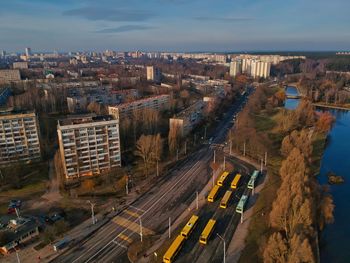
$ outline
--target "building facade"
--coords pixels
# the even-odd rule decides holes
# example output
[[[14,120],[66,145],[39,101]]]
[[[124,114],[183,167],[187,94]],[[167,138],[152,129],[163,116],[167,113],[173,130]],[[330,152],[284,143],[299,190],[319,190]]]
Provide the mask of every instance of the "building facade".
[[[0,164],[6,164],[8,163],[22,161],[39,160],[41,157],[40,145],[38,127],[36,113],[20,113],[16,114],[7,112],[4,113],[0,114]]]
[[[13,65],[13,69],[28,69],[28,62],[14,62]]]
[[[147,80],[149,81],[160,82],[161,80],[161,70],[159,68],[152,66],[147,66],[146,71],[147,69]]]
[[[130,117],[135,112],[139,112],[145,109],[161,110],[168,109],[169,107],[170,99],[170,95],[163,95],[153,96],[151,97],[142,99],[134,101],[127,103],[120,104],[115,106],[110,106],[108,107],[109,111],[109,114],[116,116],[118,119],[118,115],[121,118]]]
[[[93,117],[83,117],[63,120],[59,122],[57,128],[60,152],[64,174],[67,179],[73,179],[86,176],[98,175],[102,173],[107,172],[114,168],[121,166],[121,155],[119,129],[119,120],[114,118],[111,116],[103,116]]]
[[[239,74],[242,73],[242,61],[240,60],[235,60],[230,63],[230,75],[231,77],[235,77]]]
[[[0,84],[14,82],[21,80],[21,78],[20,73],[18,69],[13,69],[15,70],[0,70]]]
[[[259,77],[266,78],[270,76],[271,64],[270,62],[257,61],[253,61],[251,65],[251,71],[250,75],[255,78],[255,77]]]
[[[172,130],[178,130],[173,132],[175,133],[173,134],[178,134],[183,137],[190,133],[192,130],[194,128],[203,120],[204,116],[205,106],[205,102],[203,101],[197,101],[197,102],[184,110],[172,118],[169,119],[169,125],[170,133],[174,131]]]

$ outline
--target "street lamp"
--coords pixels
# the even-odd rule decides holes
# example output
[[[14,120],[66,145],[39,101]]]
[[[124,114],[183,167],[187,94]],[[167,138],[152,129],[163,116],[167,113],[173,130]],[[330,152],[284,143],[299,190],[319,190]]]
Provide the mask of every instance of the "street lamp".
[[[225,263],[226,253],[226,243],[224,238],[217,233],[217,235],[223,242],[223,244],[224,248],[223,246],[224,250],[224,257],[223,262]]]
[[[91,212],[92,220],[92,224],[95,224],[95,220],[94,209],[95,204],[93,204],[90,200],[86,201],[91,205]]]

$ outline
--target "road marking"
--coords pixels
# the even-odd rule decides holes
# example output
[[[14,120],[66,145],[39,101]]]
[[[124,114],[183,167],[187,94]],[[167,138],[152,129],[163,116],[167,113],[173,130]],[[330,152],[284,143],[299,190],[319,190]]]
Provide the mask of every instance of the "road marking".
[[[125,249],[127,249],[127,247],[114,240],[111,242]]]
[[[139,211],[144,212],[144,210],[131,205],[128,206],[131,207]]]
[[[175,189],[177,185],[181,182],[192,169],[196,167],[199,162],[198,160],[189,170],[180,177],[178,181],[171,185],[171,189]],[[91,260],[108,246],[114,241],[116,241],[113,239],[105,245],[100,249],[85,262],[86,263],[90,262]],[[163,197],[169,193],[169,191],[166,191],[158,200],[154,201],[154,202],[151,207],[144,212],[145,215],[150,209],[151,209],[159,202],[161,201]],[[143,207],[145,207],[147,204],[152,202],[158,196],[154,196],[154,197],[147,201]],[[94,246],[87,250],[87,252],[92,250],[96,245],[100,243],[101,242],[97,242]],[[80,259],[83,255],[80,256],[71,263],[73,263]],[[207,158],[207,159],[210,157],[206,151],[204,155],[208,155]],[[120,233],[124,233],[127,229],[125,229]],[[138,220],[136,219],[134,222],[135,222]],[[198,155],[201,157],[201,154]],[[194,169],[197,170],[198,168]]]
[[[139,218],[140,216],[140,215],[136,213],[126,209],[122,211],[129,215],[134,216],[132,217]]]
[[[125,219],[125,218],[120,216],[116,216],[112,221],[121,226],[133,232],[138,233],[140,232],[140,225],[134,221],[135,222]],[[153,235],[154,233],[155,232],[151,230],[143,226],[142,225],[142,230],[144,235]]]
[[[119,234],[117,237],[126,241],[130,244],[130,242],[131,244],[133,240],[128,236],[127,236],[123,234]]]

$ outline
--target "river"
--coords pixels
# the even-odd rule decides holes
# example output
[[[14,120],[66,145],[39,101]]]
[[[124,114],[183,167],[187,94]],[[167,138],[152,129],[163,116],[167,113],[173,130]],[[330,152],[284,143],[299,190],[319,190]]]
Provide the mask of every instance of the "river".
[[[335,116],[336,120],[328,136],[328,141],[321,162],[320,173],[318,178],[321,184],[327,184],[327,172],[332,171],[339,175],[345,176],[345,184],[341,185],[337,185],[329,186],[336,206],[334,215],[335,219],[334,223],[326,226],[325,230],[322,233],[320,245],[321,263],[346,263],[350,262],[350,211],[349,207],[350,195],[350,189],[348,185],[350,175],[346,174],[350,171],[350,111],[332,110],[328,110]],[[295,109],[299,103],[299,99],[287,99],[285,105],[286,109]],[[287,87],[286,93],[294,95],[298,93],[294,87]]]

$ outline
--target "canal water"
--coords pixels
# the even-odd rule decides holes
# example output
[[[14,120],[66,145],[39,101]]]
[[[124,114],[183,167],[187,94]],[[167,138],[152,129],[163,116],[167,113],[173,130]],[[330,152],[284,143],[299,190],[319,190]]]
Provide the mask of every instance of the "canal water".
[[[325,229],[322,233],[320,245],[321,263],[350,263],[350,257],[350,186],[349,188],[350,175],[350,111],[334,110],[328,110],[335,116],[336,120],[328,136],[327,144],[321,162],[319,180],[321,184],[327,184],[327,173],[331,171],[345,178],[345,183],[341,185],[334,185],[330,186],[330,190],[333,196],[335,205],[335,221],[332,225],[327,225]],[[299,100],[295,99],[287,99],[285,105],[286,109],[294,109],[297,107]],[[285,91],[289,94],[297,95],[297,90],[293,87],[288,87]]]

